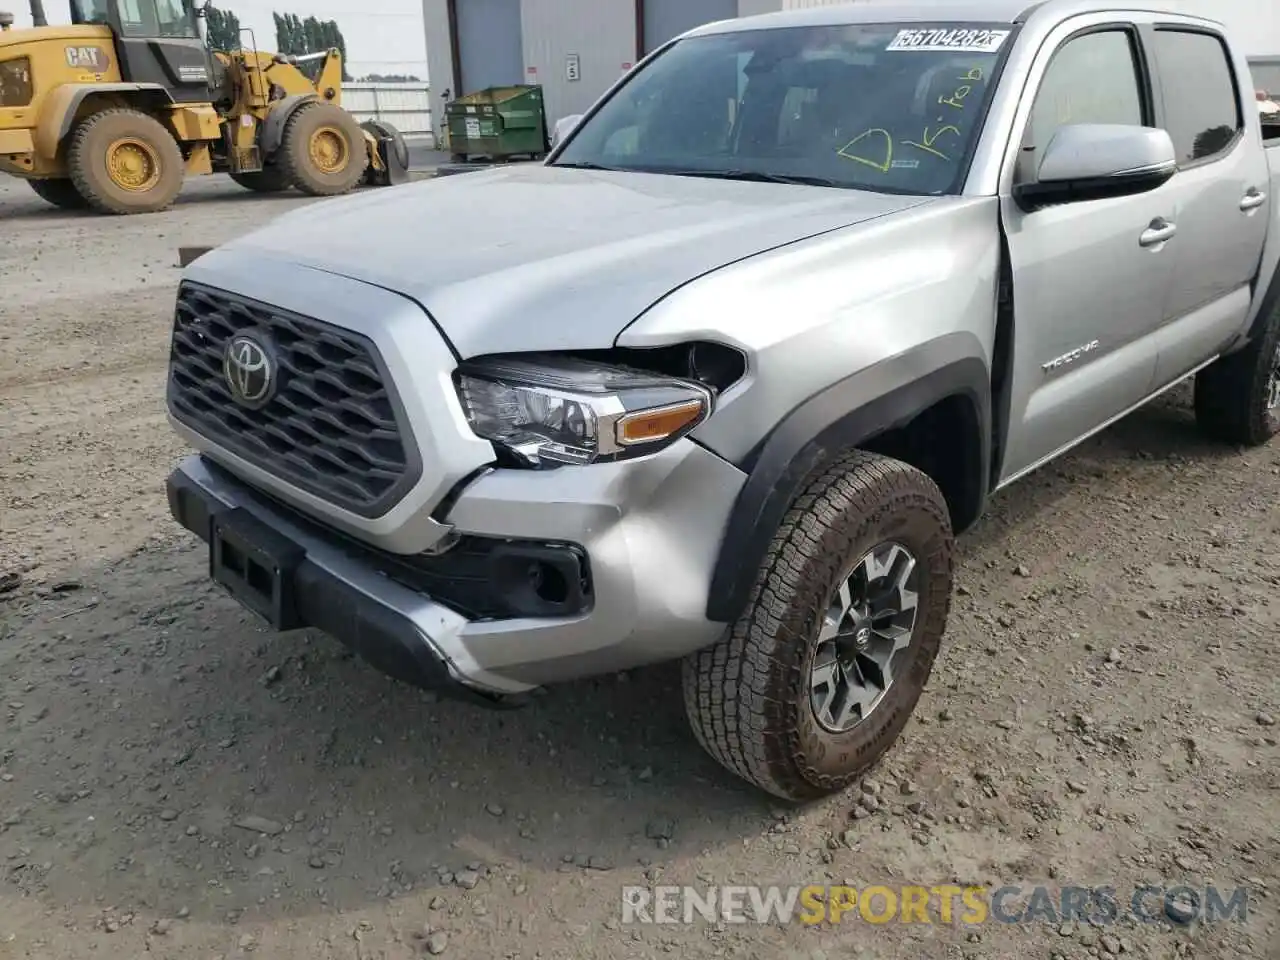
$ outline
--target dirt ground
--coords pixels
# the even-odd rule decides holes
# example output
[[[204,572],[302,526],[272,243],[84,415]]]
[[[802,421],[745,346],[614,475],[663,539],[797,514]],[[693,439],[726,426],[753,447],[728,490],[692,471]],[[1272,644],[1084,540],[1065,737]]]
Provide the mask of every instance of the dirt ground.
[[[213,180],[193,185],[175,211],[147,218],[91,218],[51,210],[10,180],[0,195],[0,958],[243,958],[390,960],[426,955],[485,958],[1010,958],[1280,958],[1280,509],[1280,444],[1246,454],[1198,440],[1181,389],[998,497],[980,527],[962,541],[957,604],[931,687],[898,746],[862,788],[805,809],[785,810],[721,772],[687,734],[675,668],[663,668],[555,689],[525,710],[499,714],[435,699],[382,678],[321,634],[271,635],[206,583],[202,548],[168,518],[162,480],[184,450],[165,423],[162,398],[177,246],[221,242],[302,199],[262,199]],[[1033,887],[1114,887],[1123,909],[1136,887],[1249,888],[1246,921],[1085,924],[1037,913],[1032,923],[873,923],[850,912],[839,925],[621,924],[624,885],[822,884],[935,886],[954,882],[1019,887],[1022,904]]]

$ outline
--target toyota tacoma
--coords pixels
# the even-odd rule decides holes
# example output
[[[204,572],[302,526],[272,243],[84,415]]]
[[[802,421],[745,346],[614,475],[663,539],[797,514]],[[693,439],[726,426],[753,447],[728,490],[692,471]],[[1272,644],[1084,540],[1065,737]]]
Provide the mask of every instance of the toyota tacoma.
[[[309,626],[332,634],[390,676],[505,706],[546,685],[679,658],[695,738],[726,768],[775,796],[801,801],[842,789],[878,760],[903,729],[930,675],[950,613],[955,536],[977,522],[990,496],[1189,377],[1199,427],[1225,444],[1262,445],[1280,429],[1280,297],[1276,149],[1265,144],[1246,58],[1220,24],[1168,10],[1076,0],[975,0],[942,4],[829,6],[704,25],[659,48],[561,132],[545,163],[488,170],[305,206],[207,254],[186,269],[178,292],[166,399],[173,425],[194,449],[167,481],[172,515],[209,544],[209,576],[279,631]]]

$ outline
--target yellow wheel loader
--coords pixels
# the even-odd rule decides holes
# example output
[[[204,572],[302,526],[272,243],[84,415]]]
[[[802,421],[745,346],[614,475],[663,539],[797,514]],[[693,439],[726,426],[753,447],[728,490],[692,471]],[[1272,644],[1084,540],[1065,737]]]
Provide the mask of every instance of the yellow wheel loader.
[[[388,124],[374,120],[361,124],[341,106],[341,58],[336,50],[300,57],[286,57],[249,49],[214,54],[206,47],[203,0],[71,0],[71,26],[48,26],[41,1],[31,0],[33,29],[13,29],[13,15],[0,13],[0,170],[27,180],[38,195],[54,205],[120,215],[160,211],[174,203],[186,176],[225,172],[245,188],[263,193],[296,189],[314,196],[338,196],[359,184],[390,185],[407,180],[408,152],[401,134]]]

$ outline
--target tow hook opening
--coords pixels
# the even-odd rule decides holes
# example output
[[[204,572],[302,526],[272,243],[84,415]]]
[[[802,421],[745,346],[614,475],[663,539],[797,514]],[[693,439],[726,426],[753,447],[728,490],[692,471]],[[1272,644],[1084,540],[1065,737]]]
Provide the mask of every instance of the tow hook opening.
[[[567,616],[579,614],[591,605],[590,582],[586,567],[586,556],[580,549],[555,545],[507,543],[494,549],[491,564],[493,588],[505,598],[506,605],[513,615],[542,617]]]

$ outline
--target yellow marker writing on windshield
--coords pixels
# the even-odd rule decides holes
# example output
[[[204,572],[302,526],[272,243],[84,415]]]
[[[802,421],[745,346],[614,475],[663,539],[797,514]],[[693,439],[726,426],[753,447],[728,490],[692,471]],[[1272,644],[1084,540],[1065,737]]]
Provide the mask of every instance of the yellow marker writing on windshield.
[[[893,141],[889,132],[881,128],[873,128],[865,131],[850,141],[838,150],[837,154],[846,159],[869,166],[881,172],[886,172],[891,168],[893,159]],[[851,148],[871,138],[873,146],[878,136],[884,147],[884,160],[866,158],[858,153],[850,153]]]
[[[913,146],[946,160],[950,159],[948,155],[933,145],[944,133],[951,132],[958,136],[962,133],[958,127],[949,124],[932,131],[926,128],[920,141],[902,141],[908,146]]]
[[[951,106],[958,109],[963,109],[963,101],[972,91],[972,87],[966,84],[957,88],[950,97],[940,96],[937,101],[941,104]],[[980,68],[974,67],[968,73],[959,79],[963,81],[978,82],[984,78]]]

